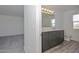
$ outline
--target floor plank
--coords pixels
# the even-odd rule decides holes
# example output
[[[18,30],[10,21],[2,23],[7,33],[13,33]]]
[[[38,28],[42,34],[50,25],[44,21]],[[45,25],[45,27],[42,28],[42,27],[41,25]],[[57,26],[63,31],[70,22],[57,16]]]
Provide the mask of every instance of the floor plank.
[[[61,44],[57,46],[46,51],[43,53],[79,53],[79,42],[71,40],[72,41],[65,41]]]

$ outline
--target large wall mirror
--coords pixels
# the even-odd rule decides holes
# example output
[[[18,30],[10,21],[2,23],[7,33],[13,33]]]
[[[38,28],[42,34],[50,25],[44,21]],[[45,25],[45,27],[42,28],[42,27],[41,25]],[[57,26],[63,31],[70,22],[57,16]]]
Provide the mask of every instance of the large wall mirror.
[[[55,15],[54,14],[55,12],[48,8],[44,7],[42,7],[42,27],[48,27],[55,28]]]

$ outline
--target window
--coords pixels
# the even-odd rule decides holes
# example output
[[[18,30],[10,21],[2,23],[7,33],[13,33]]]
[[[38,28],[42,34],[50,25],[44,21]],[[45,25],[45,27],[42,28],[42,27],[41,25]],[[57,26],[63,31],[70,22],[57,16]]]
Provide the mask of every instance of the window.
[[[52,26],[53,27],[55,27],[55,19],[53,19],[51,20]]]
[[[73,15],[73,29],[79,29],[79,14],[75,14],[77,15]]]

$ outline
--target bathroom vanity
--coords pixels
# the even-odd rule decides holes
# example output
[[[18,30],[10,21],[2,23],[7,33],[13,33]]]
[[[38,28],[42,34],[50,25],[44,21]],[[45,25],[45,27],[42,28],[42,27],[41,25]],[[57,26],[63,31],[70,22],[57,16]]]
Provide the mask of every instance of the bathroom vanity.
[[[42,52],[43,52],[58,45],[62,43],[64,40],[64,30],[54,29],[43,29],[42,34]]]

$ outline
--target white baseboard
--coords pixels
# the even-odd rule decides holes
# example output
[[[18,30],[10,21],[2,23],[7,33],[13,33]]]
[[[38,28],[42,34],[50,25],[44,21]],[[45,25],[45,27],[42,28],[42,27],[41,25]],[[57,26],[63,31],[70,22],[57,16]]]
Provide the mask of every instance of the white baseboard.
[[[65,39],[63,40],[70,41],[70,39],[69,39]]]

